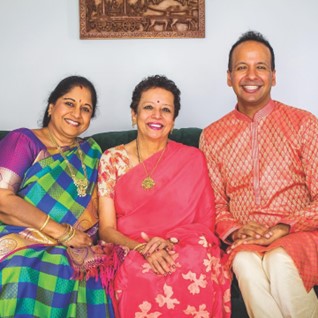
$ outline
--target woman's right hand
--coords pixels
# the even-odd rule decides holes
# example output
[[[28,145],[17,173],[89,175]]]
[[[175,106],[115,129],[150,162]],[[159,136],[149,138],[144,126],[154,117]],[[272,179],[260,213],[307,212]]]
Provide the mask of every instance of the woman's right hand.
[[[67,247],[81,248],[84,247],[92,246],[92,239],[89,235],[82,231],[77,229],[73,229],[75,230],[75,235],[69,240],[65,242],[61,242],[61,244]]]
[[[146,233],[142,232],[141,237],[146,241],[146,245],[142,249],[140,252],[150,264],[153,270],[156,274],[167,275],[174,271],[175,267],[175,263],[172,257],[174,253],[174,244],[167,240],[160,237],[154,237],[150,238]]]

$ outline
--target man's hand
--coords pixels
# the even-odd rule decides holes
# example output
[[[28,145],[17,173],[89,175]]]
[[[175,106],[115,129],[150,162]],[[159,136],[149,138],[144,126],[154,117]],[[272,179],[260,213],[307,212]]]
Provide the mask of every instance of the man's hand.
[[[272,234],[268,227],[264,225],[259,224],[255,222],[251,222],[247,224],[242,226],[239,230],[234,231],[231,236],[231,237],[233,241],[234,242],[241,239],[251,238],[258,239],[262,237],[264,237],[269,238]]]
[[[278,239],[288,234],[290,230],[290,226],[285,224],[278,224],[268,229],[260,236],[258,233],[256,238],[256,236],[253,236],[255,237],[249,236],[245,238],[241,238],[234,241],[234,242],[228,250],[228,254],[229,253],[238,246],[244,244],[254,244],[258,245],[267,246],[269,245]]]

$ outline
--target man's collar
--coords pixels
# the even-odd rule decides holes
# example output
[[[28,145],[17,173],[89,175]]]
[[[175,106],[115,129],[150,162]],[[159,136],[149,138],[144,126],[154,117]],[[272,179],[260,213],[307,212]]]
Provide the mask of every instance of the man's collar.
[[[275,107],[275,104],[273,100],[271,98],[270,100],[265,106],[255,113],[253,119],[252,119],[246,115],[238,111],[238,103],[236,106],[234,112],[235,110],[235,114],[238,119],[247,121],[252,122],[250,121],[257,122],[258,122],[265,117],[266,117],[272,112]]]

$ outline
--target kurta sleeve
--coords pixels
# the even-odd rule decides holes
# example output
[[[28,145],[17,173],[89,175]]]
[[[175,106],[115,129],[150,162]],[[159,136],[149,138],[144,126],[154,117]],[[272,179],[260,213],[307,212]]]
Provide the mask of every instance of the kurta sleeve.
[[[205,133],[204,129],[200,137],[200,144],[199,146],[205,155],[207,161],[208,171],[215,197],[216,213],[216,232],[222,241],[229,243],[226,239],[232,232],[241,227],[241,224],[234,218],[229,210],[228,198],[226,194],[225,187],[225,181],[222,175],[221,170],[221,163],[217,163],[217,162],[213,154],[213,150],[211,144],[208,139]]]
[[[318,120],[313,114],[309,117],[306,117],[306,121],[300,126],[299,135],[302,145],[300,156],[303,166],[307,186],[312,200],[311,203],[301,210],[296,211],[289,216],[281,220],[281,223],[289,224],[291,227],[290,232],[309,231],[318,230]]]

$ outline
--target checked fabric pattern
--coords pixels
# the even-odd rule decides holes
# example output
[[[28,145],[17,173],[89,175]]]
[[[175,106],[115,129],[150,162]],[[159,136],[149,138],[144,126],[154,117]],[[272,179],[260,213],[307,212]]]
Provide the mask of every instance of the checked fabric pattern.
[[[88,248],[76,249],[68,249],[35,229],[7,225],[0,222],[0,317],[54,317],[58,318],[73,317],[114,317],[111,300],[107,294],[97,273],[96,277],[87,277],[75,279],[76,271],[88,259],[92,259],[93,250]],[[0,147],[7,155],[0,156],[0,175],[6,177],[9,170],[14,177],[6,180],[24,180],[16,184],[19,189],[17,194],[46,213],[57,222],[66,222],[84,231],[92,229],[97,222],[96,197],[95,185],[97,178],[97,166],[101,152],[99,147],[93,139],[84,140],[80,143],[90,184],[85,197],[79,197],[76,189],[66,164],[61,155],[43,147],[32,131],[25,129],[19,129],[9,134],[9,138],[1,142]],[[78,154],[76,149],[65,149],[65,154],[72,165],[76,169],[77,177],[83,177],[83,172]],[[0,184],[2,188],[11,185],[5,181]]]

